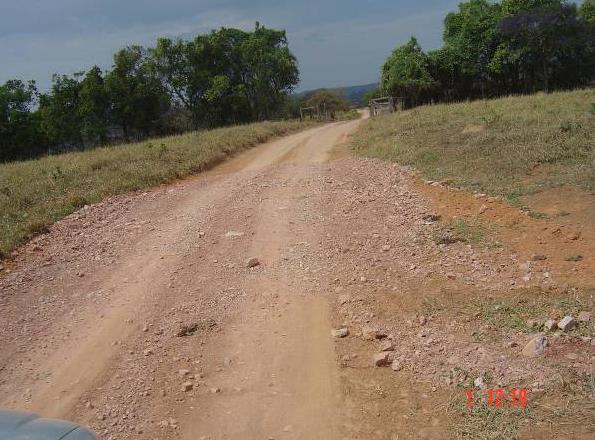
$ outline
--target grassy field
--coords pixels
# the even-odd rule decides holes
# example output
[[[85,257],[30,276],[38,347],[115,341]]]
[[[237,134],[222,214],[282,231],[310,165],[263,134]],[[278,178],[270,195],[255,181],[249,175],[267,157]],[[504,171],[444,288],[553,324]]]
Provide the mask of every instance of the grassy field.
[[[425,106],[404,112],[375,118],[363,123],[354,137],[352,147],[361,155],[389,160],[418,169],[425,178],[432,180],[449,180],[455,185],[475,191],[507,197],[513,203],[518,201],[519,196],[535,193],[548,188],[570,183],[590,192],[595,189],[595,163],[594,142],[595,120],[595,89],[573,91],[452,104]]]
[[[150,187],[208,169],[235,153],[266,141],[273,137],[290,133],[314,125],[307,122],[269,122],[191,133],[136,143],[46,157],[35,160],[5,164],[0,164],[0,256],[6,256],[11,250],[51,224],[87,204],[97,202],[111,195]]]

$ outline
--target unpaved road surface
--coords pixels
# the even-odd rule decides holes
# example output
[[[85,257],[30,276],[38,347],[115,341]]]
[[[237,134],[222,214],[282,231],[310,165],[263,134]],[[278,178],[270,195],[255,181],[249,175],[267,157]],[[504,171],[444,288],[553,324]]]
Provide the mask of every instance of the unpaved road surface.
[[[0,278],[0,407],[29,410],[86,424],[106,439],[366,439],[445,438],[449,417],[444,405],[459,391],[447,388],[443,376],[456,367],[485,370],[509,384],[519,380],[545,382],[554,366],[520,358],[516,346],[497,339],[474,340],[469,320],[433,315],[419,316],[420,307],[445,290],[474,293],[554,284],[550,277],[527,277],[513,252],[456,244],[440,247],[428,241],[437,225],[427,217],[433,212],[429,201],[413,188],[410,171],[387,163],[346,158],[335,161],[359,120],[322,126],[259,146],[205,174],[147,192],[116,197],[73,214],[18,251],[12,272]],[[392,341],[390,356],[403,368],[374,368],[371,356],[381,348],[361,331],[373,327]],[[576,349],[586,362],[575,359],[578,370],[588,364],[589,342]],[[332,339],[330,330],[344,326],[351,332],[345,339]],[[523,344],[525,335],[507,335]],[[257,258],[259,264],[248,268],[249,258]]]

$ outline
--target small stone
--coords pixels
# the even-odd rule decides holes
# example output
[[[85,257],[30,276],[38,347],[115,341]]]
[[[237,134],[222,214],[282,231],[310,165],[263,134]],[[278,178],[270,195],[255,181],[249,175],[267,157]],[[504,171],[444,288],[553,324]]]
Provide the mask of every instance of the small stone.
[[[260,265],[261,264],[258,258],[256,258],[252,257],[254,258],[249,258],[246,262],[246,267],[248,268],[252,268]]]
[[[556,321],[552,319],[549,319],[545,321],[544,325],[545,329],[549,331],[553,331],[555,330],[557,326],[557,322]]]
[[[528,342],[522,350],[522,354],[527,357],[535,357],[539,356],[543,354],[547,345],[547,338],[541,334],[536,336]]]
[[[394,360],[391,364],[391,369],[394,371],[399,371],[403,368],[401,362],[397,360]]]
[[[578,262],[583,260],[583,256],[581,255],[574,255],[566,258],[565,260],[571,262]]]
[[[348,336],[349,332],[347,328],[338,328],[340,329],[335,329],[331,330],[331,335],[335,338],[343,338],[347,336]]]
[[[190,374],[190,371],[186,369],[180,369],[178,372],[179,376],[184,377]]]
[[[513,348],[518,346],[518,343],[514,341],[511,341],[507,343],[507,347],[509,348]]]
[[[369,340],[382,339],[386,337],[386,334],[385,334],[376,328],[372,327],[364,327],[362,331],[362,335],[364,338]]]
[[[571,316],[565,316],[558,324],[558,328],[565,332],[568,331],[572,330],[576,325],[576,320]]]
[[[578,240],[580,237],[580,233],[572,233],[567,236],[567,238],[570,240]]]
[[[182,390],[185,392],[191,391],[192,390],[194,385],[193,384],[192,382],[184,382],[182,385]]]
[[[474,381],[474,386],[483,390],[486,389],[486,386],[484,382],[483,377],[479,376],[481,377],[477,377]]]
[[[484,213],[488,210],[488,205],[487,207],[484,203],[483,205],[481,205],[478,211],[478,215],[479,213],[480,215]]]
[[[419,325],[424,326],[427,322],[427,320],[425,316],[424,315],[420,315],[418,319]]]
[[[217,387],[214,387],[210,389],[210,391],[213,395],[214,394],[220,393],[221,389]]]
[[[387,245],[382,246],[382,251],[384,252],[388,252],[391,248],[391,246],[387,244]]]
[[[350,295],[346,294],[341,294],[343,295],[339,295],[338,300],[339,304],[342,305],[343,305],[349,302],[350,300]]]
[[[380,351],[384,352],[389,351],[394,351],[395,348],[393,343],[390,340],[386,339],[380,343]]]
[[[530,319],[526,321],[527,326],[530,328],[539,327],[540,324],[538,320],[532,319]]]
[[[153,354],[153,353],[152,349],[146,349],[143,351],[143,355],[146,356],[148,356],[152,354]]]
[[[535,261],[542,261],[547,259],[547,256],[539,254],[533,254],[531,257],[532,260]]]
[[[374,360],[374,365],[377,367],[381,367],[389,365],[389,360],[390,354],[387,352],[382,352],[380,353],[376,353],[373,358]]]
[[[591,319],[591,313],[586,311],[581,311],[578,316],[578,321],[583,322],[589,322]]]

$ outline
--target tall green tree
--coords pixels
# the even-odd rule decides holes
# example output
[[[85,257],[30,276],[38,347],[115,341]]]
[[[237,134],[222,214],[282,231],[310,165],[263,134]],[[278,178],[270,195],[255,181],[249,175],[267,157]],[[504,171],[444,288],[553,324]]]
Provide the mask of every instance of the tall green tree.
[[[102,144],[106,142],[110,102],[101,69],[95,65],[86,74],[81,83],[80,92],[79,114],[81,118],[81,129],[83,138],[88,142],[92,144]]]
[[[40,105],[41,121],[42,127],[52,147],[59,149],[67,149],[83,145],[82,138],[82,121],[79,110],[81,85],[80,78],[83,74],[78,72],[72,76],[62,75],[54,75],[51,88],[49,93],[40,96]]]
[[[535,0],[531,3],[544,3],[531,9],[515,9],[516,13],[503,19],[499,24],[499,33],[503,41],[500,46],[506,49],[501,62],[513,67],[508,74],[517,71],[515,76],[524,87],[523,92],[539,90],[548,91],[553,88],[565,88],[587,82],[593,73],[588,66],[593,66],[592,42],[588,41],[594,35],[589,30],[589,25],[578,18],[576,5],[570,5],[560,1],[545,1],[539,2]]]
[[[495,40],[497,32],[497,24],[501,18],[501,8],[499,4],[490,2],[486,0],[468,0],[470,1],[459,3],[459,11],[448,13],[443,23],[445,27],[443,36],[445,52],[450,59],[445,64],[455,63],[457,67],[456,72],[458,76],[454,81],[465,90],[456,90],[457,95],[485,96],[489,93],[487,89],[488,79],[488,66],[491,55],[495,47]]]
[[[416,105],[420,104],[425,96],[429,94],[435,85],[435,81],[430,74],[428,67],[428,60],[426,55],[421,49],[416,39],[413,36],[408,43],[395,49],[386,61],[382,68],[380,87],[383,93],[395,96],[407,97],[407,105]]]
[[[165,86],[178,102],[182,103],[192,116],[195,126],[213,126],[237,122],[253,121],[270,117],[285,107],[287,95],[298,82],[297,61],[288,49],[285,31],[272,30],[257,25],[253,32],[223,28],[205,35],[199,35],[193,41],[159,39],[156,47],[151,50],[151,65]]]
[[[112,69],[106,77],[106,87],[111,103],[111,114],[112,122],[122,127],[124,137],[128,140],[131,136],[142,137],[159,131],[160,119],[170,106],[170,100],[169,96],[147,61],[147,51],[140,46],[130,46],[117,52],[114,56],[114,64]]]
[[[41,129],[39,113],[34,110],[38,93],[34,80],[27,83],[18,80],[10,80],[0,86],[0,162],[33,157],[47,151],[47,142]]]
[[[261,120],[271,117],[283,102],[284,98],[299,81],[299,73],[295,56],[289,50],[285,31],[265,28],[257,23],[255,29],[241,44],[241,76],[242,80],[241,87],[245,95],[251,110],[253,120]]]

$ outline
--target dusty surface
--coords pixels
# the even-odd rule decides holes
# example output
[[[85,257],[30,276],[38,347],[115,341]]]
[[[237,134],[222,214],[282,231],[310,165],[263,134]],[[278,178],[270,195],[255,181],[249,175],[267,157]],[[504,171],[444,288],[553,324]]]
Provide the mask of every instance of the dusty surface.
[[[493,386],[530,388],[530,402],[544,395],[549,405],[569,406],[561,394],[551,397],[560,376],[573,385],[590,372],[593,356],[592,323],[582,323],[575,333],[556,332],[544,356],[528,359],[519,354],[532,333],[483,319],[481,306],[503,298],[553,298],[551,307],[526,311],[532,319],[560,318],[555,298],[576,298],[573,313],[592,309],[592,287],[587,274],[594,257],[583,237],[561,239],[553,247],[584,254],[580,262],[528,261],[511,240],[497,247],[456,243],[440,246],[431,239],[441,222],[426,220],[434,211],[453,209],[455,202],[440,206],[446,195],[472,211],[475,203],[447,188],[421,186],[409,171],[393,164],[345,158],[345,142],[358,120],[319,127],[260,146],[203,175],[148,192],[118,197],[86,208],[54,225],[49,232],[20,249],[9,272],[0,277],[0,406],[30,410],[87,424],[106,439],[370,439],[447,438],[456,435],[452,421],[466,420],[464,412],[452,402],[464,396],[467,381],[480,377]],[[587,417],[562,426],[538,420],[521,428],[526,438],[548,438],[551,433],[588,437],[593,433],[592,398],[579,402]],[[398,369],[374,367],[372,357],[387,340],[393,346],[389,356]],[[387,336],[381,340],[367,340],[363,331],[372,328]],[[330,330],[345,326],[350,334],[343,339],[331,338]],[[579,282],[574,284],[567,271],[578,268]],[[257,257],[259,264],[248,268],[248,259]],[[545,264],[555,264],[544,277]]]

